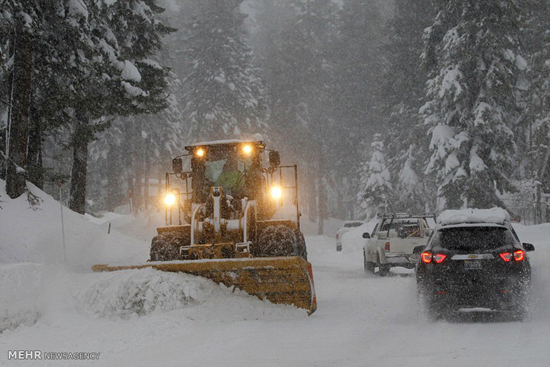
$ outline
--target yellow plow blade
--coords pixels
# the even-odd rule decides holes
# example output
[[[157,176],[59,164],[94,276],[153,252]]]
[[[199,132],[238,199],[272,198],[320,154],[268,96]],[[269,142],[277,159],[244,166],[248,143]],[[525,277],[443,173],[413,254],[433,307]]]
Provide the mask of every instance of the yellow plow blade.
[[[153,262],[141,265],[123,266],[112,266],[104,264],[95,265],[91,268],[96,272],[146,268],[152,268],[163,271],[186,273],[207,278],[230,287],[234,286],[261,299],[267,299],[273,303],[294,305],[299,308],[306,309],[310,315],[316,310],[316,297],[314,287],[312,268],[311,264],[302,258],[296,257],[278,257],[204,260],[161,262]]]

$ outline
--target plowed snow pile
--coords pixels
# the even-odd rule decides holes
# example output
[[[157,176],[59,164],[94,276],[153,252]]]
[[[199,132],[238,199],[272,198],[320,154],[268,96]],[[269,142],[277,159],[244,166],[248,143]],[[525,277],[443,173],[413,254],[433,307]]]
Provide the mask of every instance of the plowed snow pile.
[[[181,308],[190,303],[197,303],[203,300],[213,293],[217,287],[213,284],[205,284],[194,277],[182,274],[165,273],[151,269],[130,270],[113,273],[99,274],[96,281],[91,284],[88,288],[77,296],[79,309],[85,312],[102,316],[117,315],[123,317],[127,317],[135,314],[139,316],[148,314],[155,310],[169,311]]]
[[[12,329],[22,324],[27,325],[31,325],[35,323],[40,314],[41,304],[36,296],[39,292],[42,284],[43,267],[39,264],[25,263],[20,264],[0,265],[0,332],[7,329]]]
[[[254,319],[287,315],[304,316],[305,312],[289,306],[274,305],[262,301],[243,292],[225,287],[207,279],[186,274],[169,273],[151,269],[141,269],[137,270],[128,270],[109,273],[94,274],[94,279],[88,283],[84,289],[76,295],[76,308],[85,314],[106,317],[114,316],[124,318],[147,315],[154,311],[165,312],[186,308],[190,308],[194,319],[217,319],[221,320],[238,319]]]

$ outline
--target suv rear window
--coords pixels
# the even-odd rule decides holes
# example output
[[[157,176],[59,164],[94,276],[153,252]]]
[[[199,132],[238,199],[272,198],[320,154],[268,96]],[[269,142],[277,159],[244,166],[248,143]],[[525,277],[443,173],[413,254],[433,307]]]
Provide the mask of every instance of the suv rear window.
[[[514,238],[512,234],[507,228],[497,227],[460,227],[456,228],[443,228],[436,232],[432,241],[432,247],[441,247],[453,251],[472,253],[484,252],[493,250],[503,246],[514,244]]]

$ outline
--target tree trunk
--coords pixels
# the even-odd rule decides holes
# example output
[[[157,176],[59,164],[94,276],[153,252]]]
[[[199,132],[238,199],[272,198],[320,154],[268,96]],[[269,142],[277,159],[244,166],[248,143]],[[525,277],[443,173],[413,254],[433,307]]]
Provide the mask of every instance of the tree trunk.
[[[321,175],[320,174],[318,181],[318,205],[317,203],[318,211],[318,235],[324,235],[324,220],[328,219],[328,210],[327,195],[325,183]]]
[[[306,191],[307,199],[307,206],[308,218],[310,222],[316,222],[318,216],[317,199],[317,183],[315,180],[311,180],[306,187],[307,193]],[[305,171],[311,173],[309,177],[316,177],[315,171],[308,167]]]
[[[27,150],[28,130],[30,111],[31,89],[32,56],[31,43],[31,37],[19,19],[16,24],[15,49],[13,72],[14,81],[12,106],[13,112],[9,132],[9,142],[8,165],[6,181],[6,189],[8,196],[13,199],[18,197],[24,193],[26,187],[25,170],[27,163]]]
[[[134,119],[134,129],[135,127],[133,144],[134,152],[133,158],[134,160],[134,174],[135,180],[134,185],[133,206],[134,214],[138,215],[138,212],[142,209],[143,205],[143,148],[142,125],[141,119],[138,115]]]
[[[28,156],[28,179],[34,184],[42,190],[44,186],[44,171],[43,167],[42,144],[42,128],[39,119],[34,118],[31,122],[29,135]]]
[[[541,187],[542,185],[540,181],[536,181],[535,198],[535,207],[534,224],[541,224],[542,222],[542,218],[541,191]]]
[[[149,190],[150,180],[149,182],[150,176],[150,166],[149,139],[147,138],[145,142],[144,157],[144,172],[145,176],[144,193],[144,204],[145,212],[148,213],[149,209],[149,194],[150,196]]]
[[[134,181],[133,176],[129,173],[127,177],[128,194],[127,192],[128,198],[129,210],[129,214],[133,214],[133,209],[134,203],[133,205],[134,187]],[[131,166],[129,160],[128,163],[128,167],[130,167]]]
[[[546,170],[549,162],[550,156],[550,144],[546,144],[546,150],[545,155],[541,165],[538,170],[537,175],[536,192],[535,215],[535,224],[542,224],[542,202],[541,204],[542,198],[542,182],[546,174]]]
[[[86,191],[87,169],[88,145],[90,140],[88,123],[88,118],[86,117],[77,116],[77,118],[80,122],[76,127],[73,137],[73,159],[70,192],[70,209],[80,214],[85,214]]]
[[[121,158],[119,152],[119,148],[116,146],[112,146],[109,150],[107,156],[107,210],[110,212],[114,212],[115,208],[121,203],[119,199],[121,195],[120,190],[122,186],[120,176],[122,171],[118,169]]]

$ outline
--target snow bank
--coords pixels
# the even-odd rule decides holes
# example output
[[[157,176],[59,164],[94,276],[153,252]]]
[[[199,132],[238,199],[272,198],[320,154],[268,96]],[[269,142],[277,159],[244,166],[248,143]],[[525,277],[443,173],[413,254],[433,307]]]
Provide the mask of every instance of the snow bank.
[[[492,223],[501,224],[506,221],[510,221],[510,217],[507,211],[496,207],[491,209],[472,209],[450,210],[443,211],[438,217],[436,222],[440,225],[447,225],[465,223]]]
[[[14,264],[0,265],[0,333],[5,330],[9,329],[13,329],[20,325],[33,325],[40,316],[41,305],[37,296],[41,290],[43,268],[40,264],[22,263],[20,264]]]
[[[140,269],[98,274],[95,281],[90,284],[88,288],[77,296],[78,308],[86,313],[102,316],[116,315],[124,318],[135,314],[139,316],[145,315],[156,310],[169,311],[182,308],[189,304],[204,301],[211,294],[219,291],[219,287],[213,282],[186,274],[168,273],[152,269]]]
[[[118,226],[130,225],[132,220],[131,216],[124,217],[112,215],[107,217],[103,220],[89,216],[84,216],[63,207],[63,215],[64,227],[62,224],[60,203],[30,183],[26,183],[30,192],[37,200],[36,204],[31,206],[25,194],[13,200],[8,197],[5,191],[5,181],[0,180],[0,263],[17,263],[21,262],[48,263],[57,263],[66,262],[75,265],[84,265],[88,266],[98,262],[115,261],[145,261],[148,257],[148,244],[130,237],[125,236],[113,229]],[[108,233],[108,226],[111,221],[114,225],[110,235]],[[63,226],[65,232],[65,247],[63,242]],[[143,233],[143,229],[135,233]],[[146,227],[142,220],[141,224]]]
[[[334,237],[339,228],[343,225],[344,221],[339,219],[334,218],[330,218],[324,221],[323,226],[323,233],[331,237]],[[318,235],[318,230],[319,224],[315,222],[309,221],[307,216],[302,215],[300,220],[301,230],[305,236],[312,235]]]
[[[102,317],[127,319],[136,316],[144,316],[154,312],[165,312],[180,310],[190,318],[207,320],[218,319],[224,321],[235,319],[242,320],[287,317],[306,317],[306,312],[293,306],[275,305],[267,301],[263,301],[244,292],[221,285],[207,279],[187,274],[162,272],[154,269],[139,269],[97,274],[75,297],[77,310],[87,315]]]

